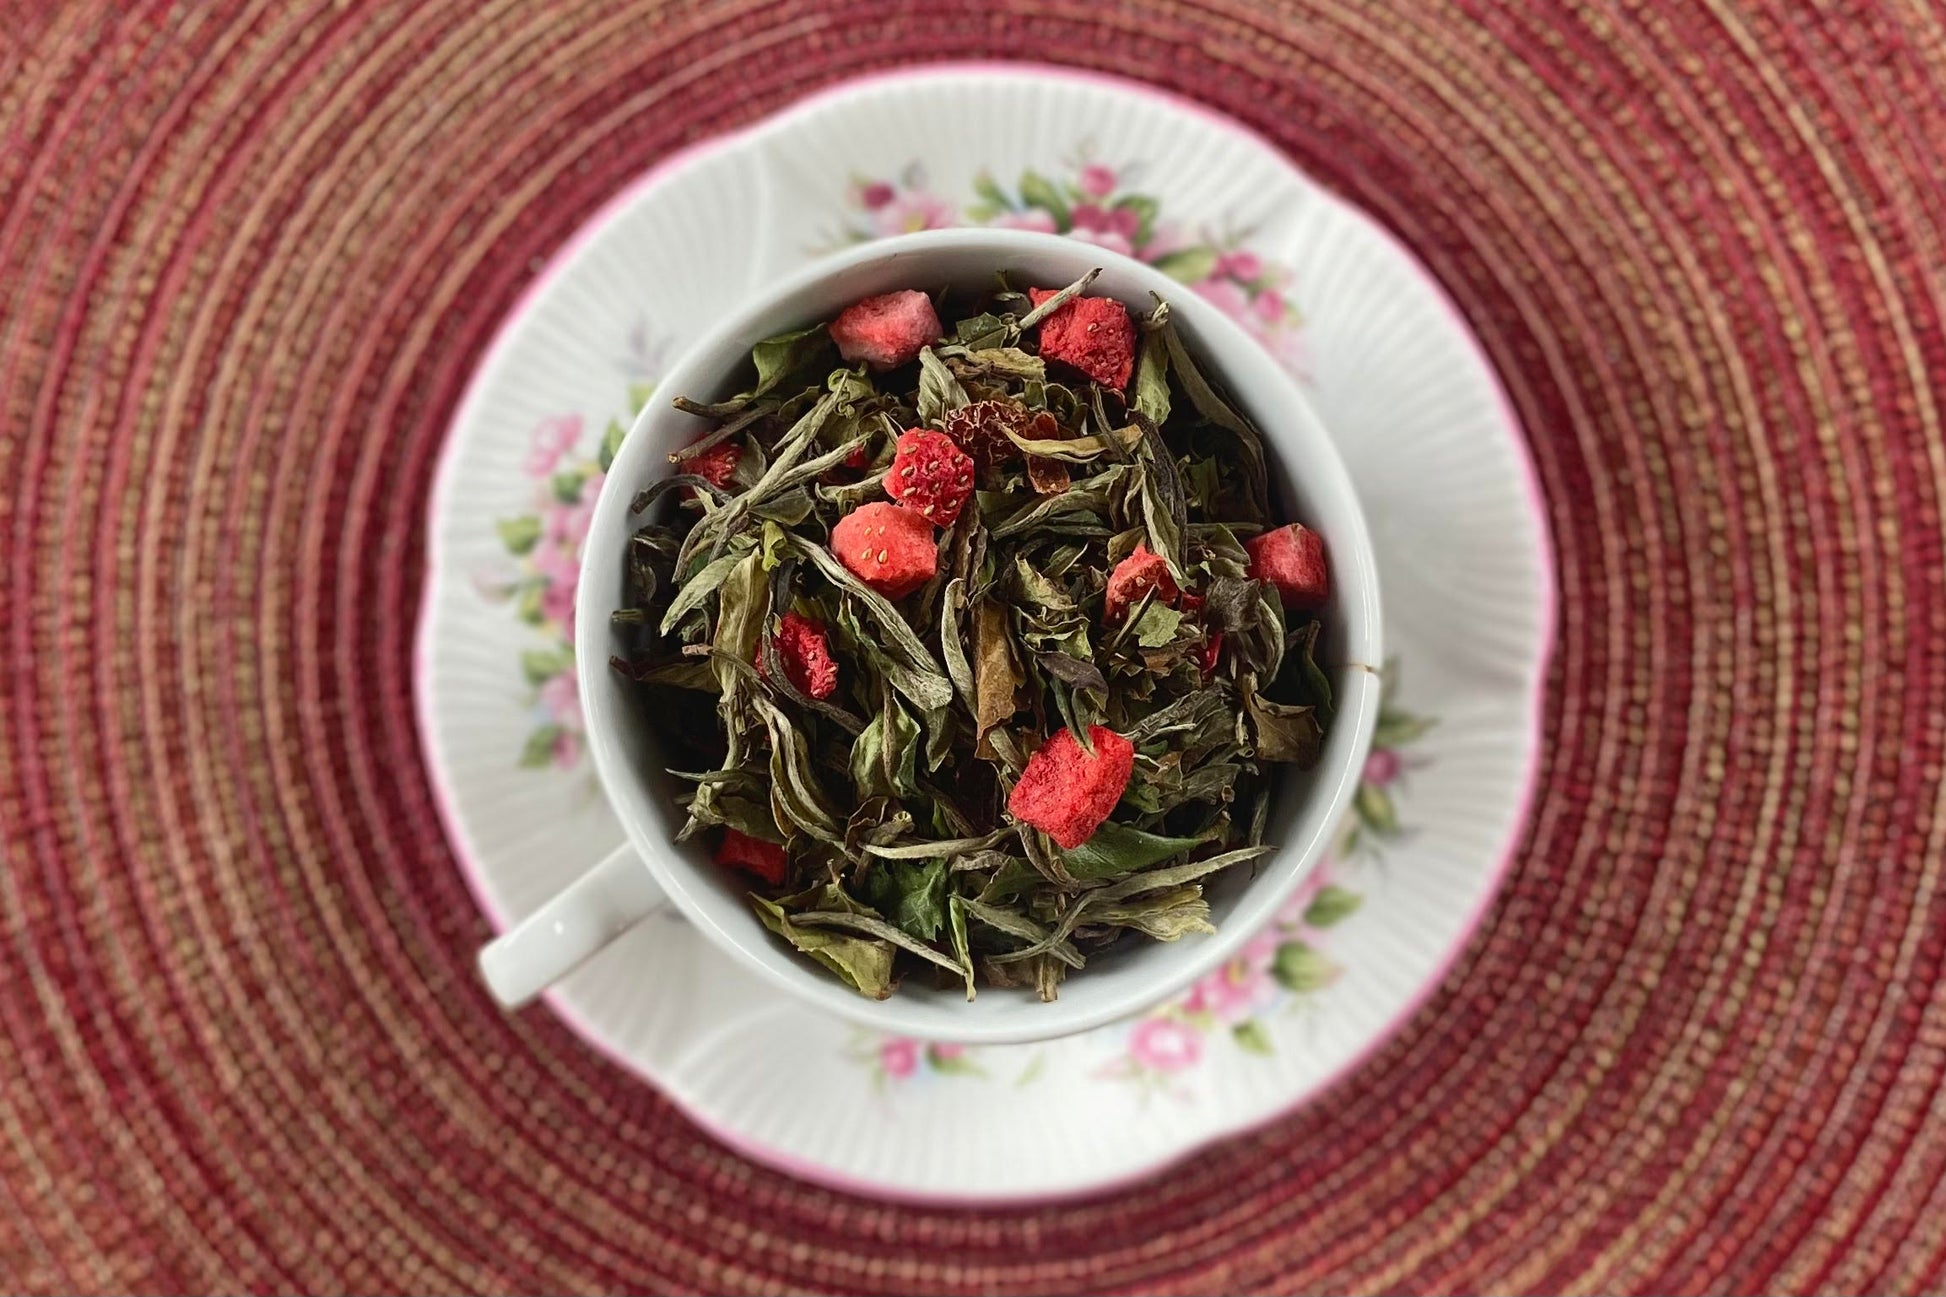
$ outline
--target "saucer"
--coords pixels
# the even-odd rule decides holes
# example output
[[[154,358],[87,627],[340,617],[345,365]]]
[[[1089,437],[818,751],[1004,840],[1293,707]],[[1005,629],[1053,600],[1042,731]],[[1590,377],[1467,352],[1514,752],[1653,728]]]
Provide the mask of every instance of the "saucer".
[[[590,1044],[657,1087],[694,1121],[753,1158],[817,1181],[877,1197],[995,1204],[1092,1192],[1154,1171],[1206,1144],[1288,1114],[1359,1065],[1432,993],[1490,902],[1521,832],[1538,762],[1538,729],[1554,616],[1553,560],[1521,431],[1475,339],[1436,283],[1378,224],[1319,187],[1242,126],[1135,84],[1015,66],[950,66],[853,82],[668,160],[619,195],[566,245],[503,324],[454,420],[434,489],[417,667],[418,720],[448,834],[473,892],[496,929],[530,912],[622,841],[583,748],[569,628],[579,548],[613,448],[667,363],[720,314],[765,280],[841,245],[914,229],[973,223],[1053,230],[1138,256],[1223,308],[1299,378],[1343,452],[1369,517],[1386,605],[1386,703],[1353,810],[1324,866],[1243,954],[1177,1001],[1130,1021],[1043,1045],[959,1048],[873,1034],[778,998],[674,917],[652,917],[560,983],[546,1003]]]

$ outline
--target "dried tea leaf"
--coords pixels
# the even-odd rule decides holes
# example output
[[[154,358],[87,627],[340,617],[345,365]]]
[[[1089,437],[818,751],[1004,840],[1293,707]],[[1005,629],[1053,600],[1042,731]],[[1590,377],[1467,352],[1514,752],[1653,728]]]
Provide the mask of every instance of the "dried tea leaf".
[[[784,938],[794,947],[838,975],[845,983],[869,998],[883,1001],[897,988],[893,972],[893,946],[888,942],[798,926],[778,903],[753,895],[751,900],[758,917],[770,931]]]
[[[935,939],[946,920],[947,885],[950,877],[946,857],[942,855],[916,861],[888,860],[868,870],[861,894],[864,900],[893,924],[912,937],[927,942]]]
[[[1323,732],[1313,707],[1275,703],[1252,691],[1245,700],[1256,754],[1264,760],[1293,763],[1306,769],[1315,763],[1322,750]]]
[[[1009,429],[1007,435],[1017,448],[1029,456],[1039,456],[1075,464],[1088,464],[1115,447],[1127,453],[1142,441],[1142,433],[1138,427],[1131,425],[1114,429],[1107,435],[1092,435],[1063,439],[1027,438]]]
[[[1206,838],[1164,836],[1110,821],[1099,826],[1089,840],[1077,847],[1063,851],[1062,857],[1070,873],[1082,879],[1114,878],[1156,865],[1201,846]]]
[[[925,348],[919,354],[920,372],[916,403],[919,418],[929,426],[942,425],[948,414],[971,403],[971,399],[960,382],[932,348]]]
[[[1216,930],[1209,920],[1210,909],[1200,886],[1189,885],[1114,904],[1099,904],[1090,911],[1089,921],[1136,929],[1152,939],[1169,942],[1193,933],[1213,934]]]
[[[1041,653],[1036,660],[1041,669],[1051,677],[1079,689],[1090,689],[1106,693],[1109,687],[1100,669],[1093,663],[1062,652]]]
[[[1169,353],[1167,343],[1158,330],[1145,331],[1140,342],[1133,378],[1133,394],[1130,407],[1159,427],[1167,422],[1171,411],[1168,377]]]
[[[993,727],[1010,718],[1016,710],[1016,691],[1025,679],[1018,667],[1009,631],[1006,608],[984,599],[974,608],[975,648],[976,739],[983,739]]]

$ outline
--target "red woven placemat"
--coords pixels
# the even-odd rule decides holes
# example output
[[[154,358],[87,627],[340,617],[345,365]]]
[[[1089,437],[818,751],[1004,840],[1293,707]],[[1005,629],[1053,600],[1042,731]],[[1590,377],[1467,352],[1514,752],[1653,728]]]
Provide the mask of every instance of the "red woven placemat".
[[[1946,18],[1918,0],[1706,3],[1329,0],[717,0],[711,3],[293,2],[19,8],[0,35],[0,653],[0,1288],[192,1290],[1936,1290],[1946,1283],[1946,901],[1941,894],[1946,667],[1942,545]],[[820,84],[917,57],[1031,57],[1155,80],[1243,119],[1385,220],[1434,267],[1483,336],[1531,432],[1561,561],[1562,621],[1538,810],[1511,882],[1467,956],[1403,1035],[1321,1104],[1130,1192],[1079,1205],[979,1213],[881,1205],[814,1188],[739,1161],[544,1015],[495,1012],[470,964],[484,929],[441,836],[412,724],[409,666],[428,476],[457,397],[492,331],[546,256],[620,184],[688,140],[752,120]]]

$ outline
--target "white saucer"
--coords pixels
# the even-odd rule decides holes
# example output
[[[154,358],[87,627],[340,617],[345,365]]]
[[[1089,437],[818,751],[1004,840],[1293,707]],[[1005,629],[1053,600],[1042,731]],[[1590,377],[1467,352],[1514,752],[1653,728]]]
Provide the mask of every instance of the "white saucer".
[[[854,82],[666,163],[623,192],[564,248],[503,326],[456,417],[434,491],[417,679],[420,724],[449,834],[473,891],[496,928],[530,911],[621,841],[581,750],[566,624],[577,550],[604,454],[669,358],[753,285],[838,243],[930,223],[1046,223],[1057,207],[1076,233],[1162,263],[1235,311],[1300,376],[1344,452],[1372,523],[1397,674],[1346,840],[1276,927],[1184,1001],[1134,1022],[1050,1044],[957,1051],[875,1036],[777,999],[676,919],[650,920],[570,977],[547,1001],[588,1042],[654,1084],[703,1127],[758,1160],[862,1194],[994,1203],[1089,1192],[1157,1169],[1210,1141],[1285,1115],[1346,1073],[1398,1028],[1438,983],[1490,901],[1519,836],[1537,764],[1541,695],[1554,621],[1552,556],[1520,428],[1468,328],[1423,268],[1372,221],[1318,187],[1243,127],[1135,84],[1015,67],[961,66]]]

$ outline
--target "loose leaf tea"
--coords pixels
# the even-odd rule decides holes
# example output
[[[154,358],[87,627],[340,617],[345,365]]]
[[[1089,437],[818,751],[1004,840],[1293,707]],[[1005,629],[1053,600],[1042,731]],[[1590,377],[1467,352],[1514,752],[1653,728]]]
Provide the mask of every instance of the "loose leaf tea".
[[[1272,515],[1261,437],[1189,355],[1160,300],[1138,320],[1117,300],[1087,295],[1094,273],[1057,290],[1009,288],[967,301],[888,293],[837,320],[760,342],[733,398],[675,403],[706,423],[672,459],[673,473],[633,501],[642,522],[628,544],[628,600],[613,625],[632,651],[615,657],[665,741],[687,818],[678,838],[711,835],[721,863],[763,884],[750,899],[769,931],[867,997],[886,998],[910,975],[957,987],[1030,988],[1043,999],[1119,944],[1213,932],[1204,885],[1215,874],[1260,859],[1273,765],[1314,763],[1332,715],[1329,677],[1316,661],[1323,596],[1322,540]]]

